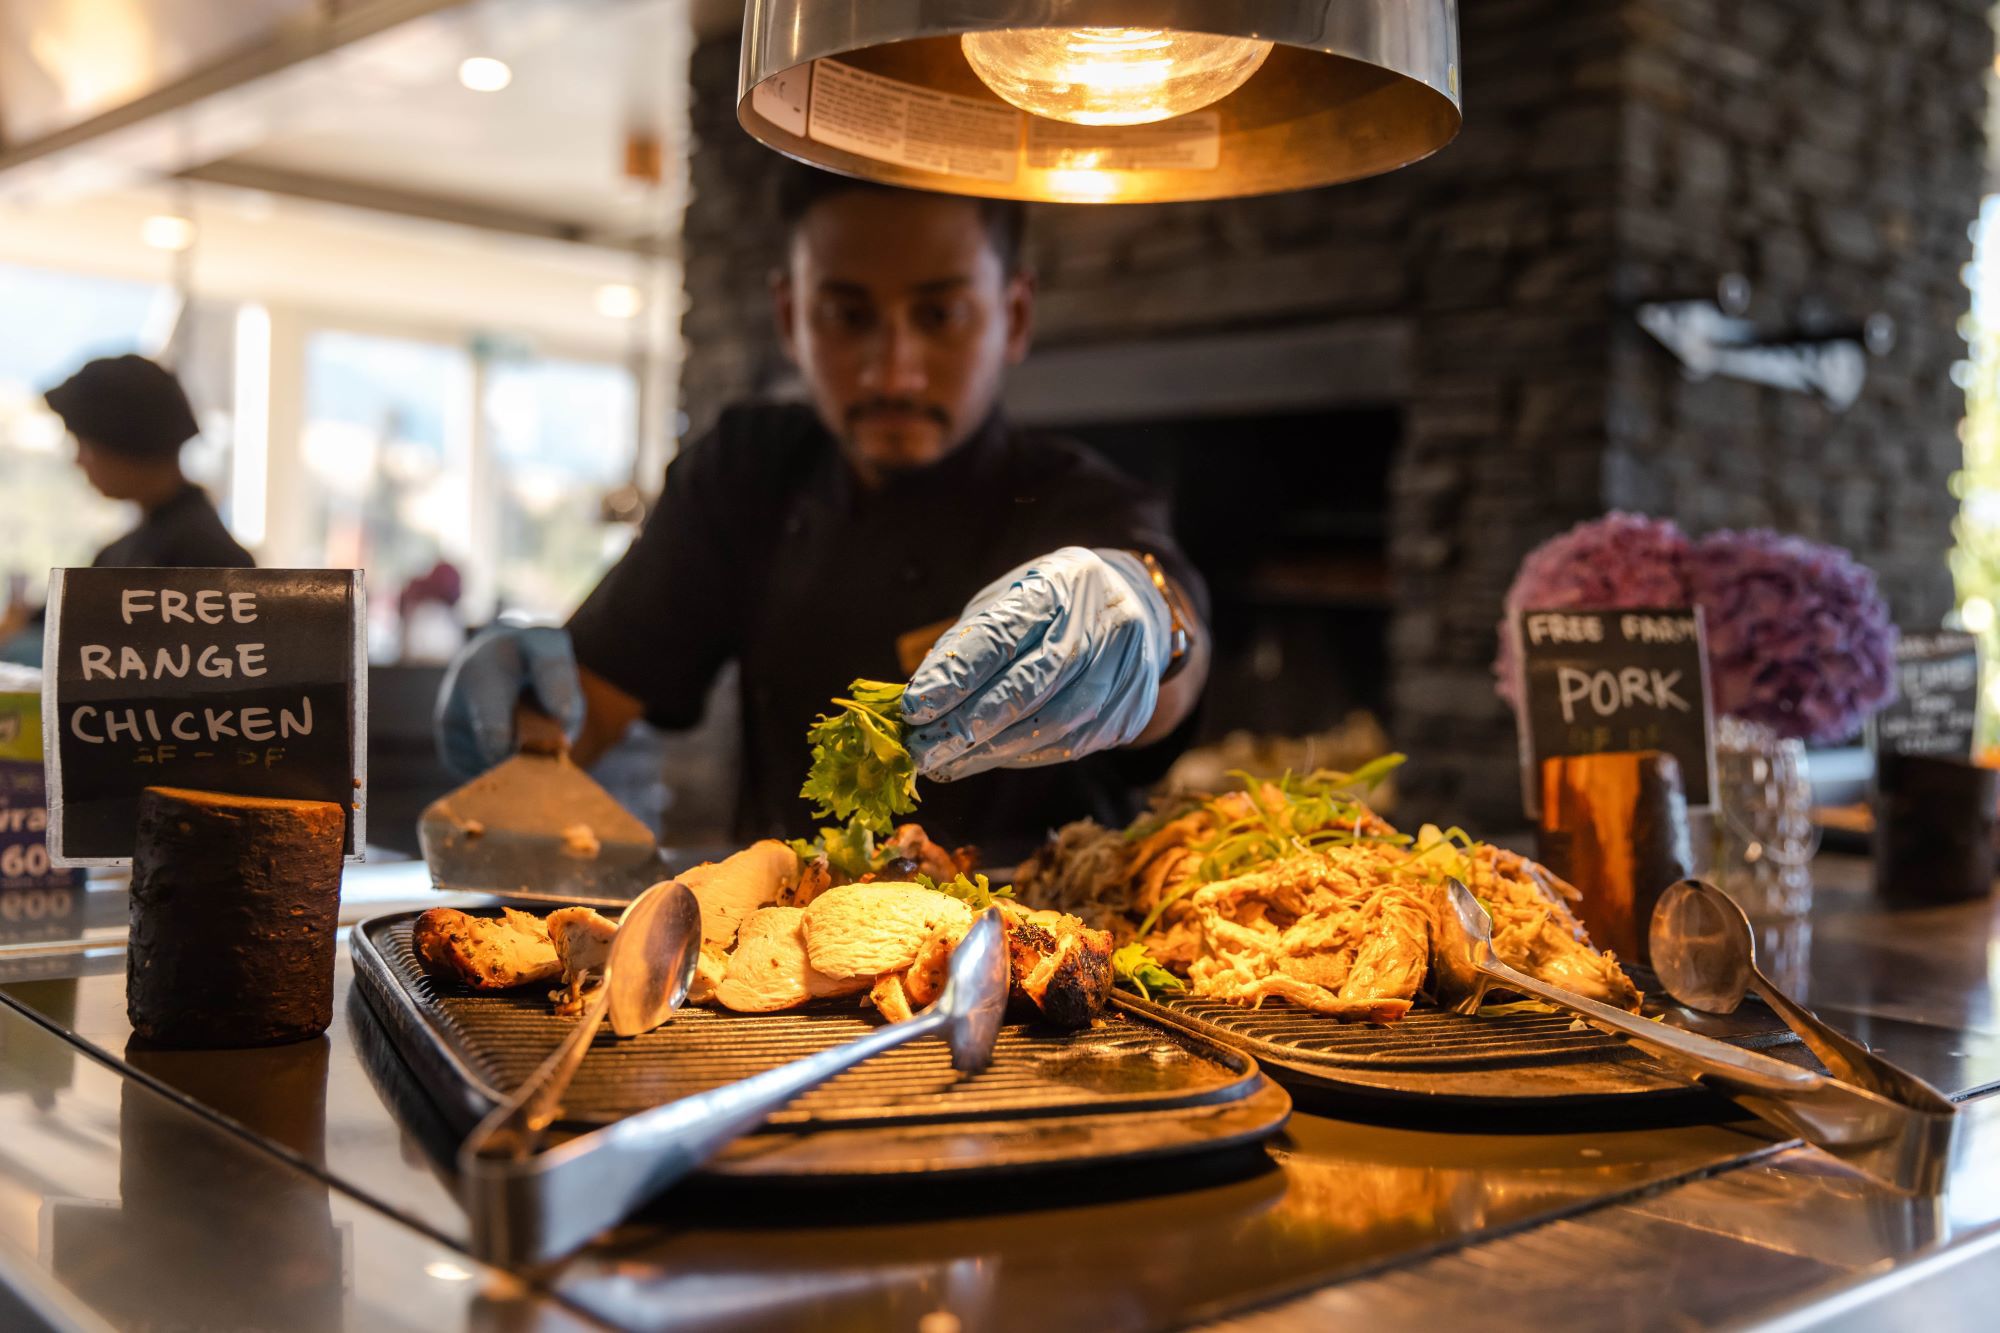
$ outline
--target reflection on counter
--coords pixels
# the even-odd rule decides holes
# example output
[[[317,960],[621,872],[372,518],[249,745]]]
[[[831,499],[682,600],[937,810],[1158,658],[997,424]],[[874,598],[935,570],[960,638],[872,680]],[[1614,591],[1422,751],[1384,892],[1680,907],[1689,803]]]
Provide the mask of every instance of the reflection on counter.
[[[0,1096],[10,1093],[27,1093],[36,1109],[46,1112],[55,1106],[58,1094],[72,1085],[76,1056],[75,1048],[66,1043],[35,1041],[11,1050],[6,1040],[6,1028],[0,1028]],[[9,993],[49,1021],[67,1027],[74,1024],[78,984],[76,978],[53,978],[44,980],[18,982],[9,986]]]
[[[2000,1033],[2000,950],[1991,943],[2000,939],[2000,899],[1908,910],[1886,911],[1873,893],[1871,863],[1859,858],[1821,856],[1813,866],[1817,895],[1809,960],[1811,980],[1806,1000],[1937,1027]]]
[[[163,1050],[149,1047],[135,1039],[126,1042],[122,1057],[134,1068],[190,1100],[224,1116],[318,1169],[325,1169],[325,1110],[330,1041],[324,1037],[272,1047],[231,1050]]]
[[[126,1081],[121,1089],[118,1201],[52,1198],[43,1205],[43,1258],[56,1277],[106,1319],[118,1327],[286,1329],[307,1333],[345,1328],[347,1230],[333,1221],[329,1186],[270,1157],[242,1153],[226,1138],[188,1136],[185,1115],[138,1082]],[[141,1247],[153,1257],[147,1282],[133,1282],[126,1256]],[[228,1283],[214,1280],[218,1270],[231,1274]]]
[[[968,1216],[965,1202],[926,1190],[827,1193],[700,1188],[679,1192],[650,1211],[651,1234],[632,1229],[573,1261],[556,1281],[562,1295],[616,1326],[750,1330],[814,1327],[911,1327],[932,1311],[946,1311],[964,1330],[1020,1325],[1031,1310],[1036,1328],[1084,1330],[1163,1325],[1318,1284],[1366,1265],[1649,1186],[1765,1150],[1765,1141],[1722,1127],[1572,1135],[1439,1134],[1298,1117],[1274,1148],[1275,1170],[1211,1163],[1093,1175],[996,1180],[978,1188],[986,1216]]]

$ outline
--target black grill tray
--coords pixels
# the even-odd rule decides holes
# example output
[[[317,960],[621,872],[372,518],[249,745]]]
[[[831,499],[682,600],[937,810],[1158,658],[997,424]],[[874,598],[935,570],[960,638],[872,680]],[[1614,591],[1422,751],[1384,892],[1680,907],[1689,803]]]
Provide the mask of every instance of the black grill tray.
[[[723,1159],[719,1169],[740,1174],[874,1174],[921,1170],[974,1170],[1212,1149],[1254,1141],[1283,1127],[1290,1101],[1239,1049],[1115,1012],[1089,1031],[1068,1034],[1013,1022],[1003,1027],[991,1068],[967,1079],[954,1073],[943,1042],[914,1042],[887,1053],[799,1098]],[[401,1055],[454,1126],[464,1133],[526,1079],[566,1035],[573,1021],[553,1014],[545,987],[479,993],[426,977],[410,948],[415,911],[366,920],[351,935],[359,987]],[[600,1033],[564,1097],[563,1125],[586,1130],[852,1040],[881,1023],[849,997],[783,1013],[753,1016],[690,1006],[656,1032],[625,1041]]]
[[[1713,1097],[1620,1038],[1577,1023],[1568,1014],[1528,1013],[1464,1016],[1419,1004],[1398,1022],[1383,1026],[1346,1023],[1276,999],[1254,1009],[1218,1000],[1171,995],[1148,1001],[1120,993],[1116,1000],[1128,1012],[1233,1046],[1257,1059],[1271,1077],[1293,1091],[1512,1107],[1626,1105],[1635,1100],[1709,1102]],[[1702,1022],[1705,1034],[1799,1064],[1812,1061],[1795,1035],[1762,1006],[1747,1006],[1731,1019]],[[1652,976],[1628,967],[1638,985],[1651,996],[1659,987]],[[1663,1013],[1656,1001],[1649,1001],[1648,1014]]]

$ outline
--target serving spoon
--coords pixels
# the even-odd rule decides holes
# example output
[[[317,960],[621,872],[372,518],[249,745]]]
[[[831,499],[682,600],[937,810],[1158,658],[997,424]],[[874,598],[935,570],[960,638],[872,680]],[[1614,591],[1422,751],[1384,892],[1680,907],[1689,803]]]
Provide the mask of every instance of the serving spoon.
[[[1916,1099],[1827,1076],[1619,1009],[1524,974],[1498,958],[1493,948],[1491,918],[1464,883],[1451,878],[1437,921],[1433,969],[1440,1001],[1462,1014],[1475,1014],[1493,985],[1545,1001],[1632,1041],[1677,1072],[1890,1186],[1916,1195],[1940,1192],[1956,1144],[1957,1108],[1923,1084],[1930,1097]]]
[[[661,1025],[685,1000],[698,966],[702,937],[700,907],[691,890],[676,880],[656,883],[631,902],[622,914],[609,946],[602,978],[586,1008],[558,1047],[509,1098],[487,1116],[468,1139],[460,1156],[529,1158],[560,1111],[561,1100],[608,1013],[617,1036],[634,1037]]]
[[[1788,996],[1757,964],[1754,931],[1741,907],[1717,885],[1689,878],[1666,889],[1656,905],[1649,930],[1652,966],[1668,994],[1687,1007],[1710,1014],[1732,1014],[1752,990],[1795,1032],[1834,1075],[1845,1082],[1934,1113],[1949,1114],[1956,1108],[1936,1089],[1834,1029]]]
[[[531,1156],[518,1152],[513,1139],[488,1134],[488,1126],[507,1127],[511,1103],[495,1111],[459,1152],[462,1195],[472,1221],[474,1251],[481,1259],[507,1266],[538,1264],[568,1254],[618,1222],[802,1094],[874,1056],[921,1037],[942,1035],[950,1047],[952,1066],[962,1074],[981,1071],[990,1063],[1007,1002],[1010,971],[1003,918],[991,907],[979,916],[952,953],[945,987],[935,1003],[911,1019],[877,1029],[855,1041],[828,1049],[731,1084],[664,1104]],[[604,993],[618,983],[621,958],[615,937]],[[699,943],[698,913],[693,937]]]

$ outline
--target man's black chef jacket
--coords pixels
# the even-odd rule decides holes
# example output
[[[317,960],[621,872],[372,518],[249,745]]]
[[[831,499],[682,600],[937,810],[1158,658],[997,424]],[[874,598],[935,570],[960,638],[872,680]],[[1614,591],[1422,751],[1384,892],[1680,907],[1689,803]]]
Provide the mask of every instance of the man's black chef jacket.
[[[96,567],[249,568],[255,563],[250,553],[231,537],[203,490],[190,483],[163,504],[145,513],[138,527],[100,551],[92,563]]]
[[[806,730],[854,678],[900,680],[898,637],[955,620],[973,594],[1011,568],[1066,545],[1151,551],[1206,611],[1204,588],[1171,537],[1164,501],[1077,443],[1014,432],[995,418],[943,461],[868,490],[856,481],[816,414],[802,405],[736,408],[669,467],[660,503],[631,547],[569,622],[579,663],[639,700],[654,725],[683,728],[697,722],[706,692],[726,660],[741,659],[743,751],[735,833],[742,838],[811,831],[810,806],[797,795],[810,759]],[[921,782],[918,819],[939,842],[1021,847],[1059,824],[1087,816],[1121,823],[1133,813],[1135,789],[1159,777],[1185,740],[1178,736],[1145,749],[1098,754],[1070,764],[984,773],[952,783]]]

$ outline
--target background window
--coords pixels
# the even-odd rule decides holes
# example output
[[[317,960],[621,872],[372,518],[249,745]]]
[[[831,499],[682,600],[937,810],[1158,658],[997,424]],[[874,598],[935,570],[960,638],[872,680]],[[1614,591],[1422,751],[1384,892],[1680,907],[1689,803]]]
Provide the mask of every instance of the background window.
[[[311,494],[303,510],[305,549],[316,563],[367,570],[371,656],[379,661],[447,658],[464,633],[506,610],[551,619],[566,616],[630,538],[630,530],[601,519],[604,494],[629,479],[635,439],[635,384],[623,365],[514,357],[502,360],[452,345],[323,328],[306,339],[306,421],[300,447]]]
[[[553,618],[566,617],[629,540],[631,530],[604,522],[600,512],[606,492],[630,479],[635,440],[635,385],[629,370],[610,364],[543,360],[492,363],[485,376],[484,415],[490,438],[498,562],[495,591],[500,609]]]
[[[39,605],[48,568],[88,564],[94,553],[129,527],[134,518],[129,508],[96,495],[73,464],[73,453],[60,422],[43,404],[40,394],[92,357],[137,351],[172,297],[164,287],[0,264],[0,434],[0,567],[8,581],[0,605],[19,595]]]
[[[471,362],[466,352],[446,345],[340,331],[312,333],[306,344],[306,419],[301,442],[303,467],[312,489],[303,511],[306,545],[320,565],[365,569],[368,592],[371,657],[390,661],[402,655],[402,629],[398,606],[402,589],[444,560],[462,572],[471,563],[470,502],[471,448],[469,413]]]

